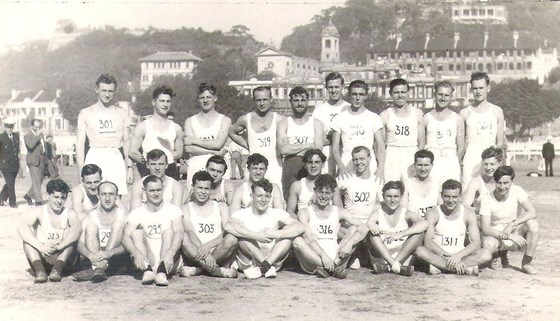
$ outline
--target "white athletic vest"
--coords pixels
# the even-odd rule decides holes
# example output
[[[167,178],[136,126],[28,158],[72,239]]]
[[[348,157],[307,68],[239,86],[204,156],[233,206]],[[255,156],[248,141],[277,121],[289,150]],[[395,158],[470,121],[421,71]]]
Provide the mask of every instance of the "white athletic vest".
[[[386,214],[381,207],[378,211],[378,225],[380,229],[383,233],[397,233],[405,230],[409,227],[406,221],[406,209],[402,208],[397,212],[392,215],[398,215],[398,219],[397,224],[393,226],[386,220]],[[397,240],[393,240],[389,245],[384,239],[385,244],[389,250],[392,250],[400,248],[406,239],[406,237]]]
[[[356,176],[352,176],[347,179],[341,179],[337,180],[340,189],[342,190],[343,194],[345,208],[352,214],[354,218],[359,219],[366,222],[372,212],[377,201],[377,196],[382,187],[382,180],[377,176],[372,174],[367,180]]]
[[[425,115],[427,120],[426,129],[426,148],[429,149],[457,148],[456,142],[457,132],[457,119],[458,115],[456,113],[452,113],[450,117],[442,121],[438,120],[429,113]]]
[[[58,243],[62,240],[65,229],[69,228],[67,208],[64,208],[61,214],[59,215],[61,224],[61,228],[55,228],[50,221],[49,216],[48,209],[48,205],[42,205],[42,216],[39,224],[37,228],[37,238],[40,242],[48,244],[54,244]]]
[[[248,142],[249,150],[251,154],[258,153],[266,157],[269,162],[269,168],[275,165],[281,166],[279,162],[276,148],[277,144],[276,138],[277,114],[273,113],[272,123],[269,129],[261,133],[256,132],[253,128],[251,124],[252,115],[249,112],[247,115],[247,126]]]
[[[111,235],[111,225],[105,226],[107,225],[102,225],[99,219],[99,209],[90,212],[90,217],[92,221],[98,228],[98,236],[101,248],[105,248]],[[115,207],[115,217],[114,221],[121,220],[121,222],[124,218],[124,214],[122,209]]]
[[[310,227],[314,237],[318,240],[328,240],[337,243],[337,235],[340,228],[340,224],[338,210],[338,206],[330,206],[330,212],[328,217],[324,219],[319,218],[313,207],[308,207],[309,215],[309,227]]]
[[[298,211],[302,211],[300,209],[307,208],[310,201],[314,194],[314,191],[309,189],[307,185],[308,179],[304,177],[304,178],[300,179],[301,191],[299,196],[298,194],[298,201],[297,205],[298,207]]]
[[[408,207],[411,211],[416,212],[421,218],[425,218],[427,211],[433,207],[437,206],[438,201],[440,192],[440,182],[435,179],[431,179],[431,183],[429,192],[426,196],[422,196],[418,193],[414,192],[419,189],[417,189],[418,185],[416,180],[410,180],[406,187],[409,192]]]
[[[498,120],[492,111],[481,113],[475,112],[471,105],[468,109],[470,113],[466,121],[466,142],[480,145],[484,149],[496,144],[497,128]]]
[[[299,125],[294,122],[292,117],[288,117],[287,132],[287,137],[290,144],[297,145],[305,144],[310,143],[314,143],[314,119],[309,117],[309,120],[303,124]],[[302,154],[298,156],[304,156],[305,150],[299,153]]]
[[[410,112],[408,116],[404,118],[397,116],[394,112],[393,106],[392,108],[388,108],[388,121],[386,125],[387,135],[386,141],[388,146],[409,147],[418,145],[418,122],[415,108],[410,108]]]
[[[151,240],[160,240],[164,231],[172,227],[173,216],[177,214],[181,211],[177,206],[165,202],[162,207],[158,211],[154,212],[149,211],[144,205],[133,210],[129,216],[129,221],[133,215],[139,217],[139,223],[142,227],[144,233],[147,238]]]
[[[458,218],[453,220],[449,220],[439,207],[437,208],[439,217],[438,222],[435,227],[433,241],[442,248],[442,249],[451,254],[456,253],[464,248],[464,244],[466,232],[466,226],[464,220],[464,207],[460,205]]]
[[[141,145],[145,159],[148,152],[154,149],[160,149],[167,155],[168,164],[174,163],[174,158],[173,154],[175,143],[176,137],[176,133],[173,121],[167,120],[167,128],[162,132],[156,131],[153,126],[151,118],[148,118],[145,122],[146,131],[144,139]]]
[[[213,202],[213,208],[210,216],[205,217],[201,216],[195,208],[192,202],[189,202],[188,204],[191,222],[195,233],[201,242],[203,244],[204,244],[214,239],[223,233],[222,229],[221,220],[221,216],[218,204],[217,202]]]
[[[90,199],[88,196],[86,191],[82,184],[79,185],[82,190],[83,196],[82,204],[83,212],[86,213],[90,213],[95,210],[99,207],[99,199],[98,202],[94,204]]]

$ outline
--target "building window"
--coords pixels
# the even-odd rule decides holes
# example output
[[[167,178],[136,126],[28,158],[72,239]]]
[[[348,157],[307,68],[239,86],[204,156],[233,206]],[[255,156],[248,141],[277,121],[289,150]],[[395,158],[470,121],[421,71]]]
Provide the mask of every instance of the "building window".
[[[468,9],[463,9],[463,15],[465,16],[469,16],[470,14],[470,10]]]
[[[485,9],[479,9],[479,15],[484,16],[486,13]]]
[[[532,62],[528,61],[527,63],[526,61],[526,68],[527,70],[531,70],[532,68]]]
[[[508,70],[514,70],[514,64],[513,63],[509,63],[508,68]]]
[[[143,83],[144,82],[148,82],[149,80],[149,76],[147,75],[143,75],[142,78]]]
[[[488,8],[487,13],[489,16],[493,16],[494,14],[494,10],[493,9],[489,9]]]
[[[456,66],[456,70],[459,71],[461,71],[462,67],[461,69],[461,64],[457,64]]]
[[[455,71],[454,70],[454,65],[453,64],[449,64],[448,66],[448,70],[451,72]]]
[[[501,62],[500,61],[497,65],[497,70],[503,70],[503,63]]]
[[[481,50],[483,51],[478,52],[478,56],[480,57],[484,57],[484,55],[485,51]]]
[[[492,73],[492,67],[491,63],[487,63],[486,68],[486,69],[488,73]]]
[[[454,16],[459,16],[459,10],[454,10]]]
[[[484,70],[484,65],[481,63],[479,63],[478,66],[478,71],[483,72]]]
[[[438,72],[442,72],[443,70],[443,64],[439,63],[441,64],[437,64],[437,70]]]
[[[517,64],[517,70],[522,70],[522,64],[523,63],[519,62]]]
[[[325,40],[325,48],[331,48],[331,41],[332,40],[329,39]]]

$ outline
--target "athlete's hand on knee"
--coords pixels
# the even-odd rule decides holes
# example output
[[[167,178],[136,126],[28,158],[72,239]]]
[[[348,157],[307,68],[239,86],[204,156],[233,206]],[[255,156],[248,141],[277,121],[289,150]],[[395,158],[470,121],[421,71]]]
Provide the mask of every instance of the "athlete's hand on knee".
[[[521,248],[526,246],[527,244],[526,240],[521,236],[516,234],[510,234],[509,237],[510,240],[514,242],[517,246]]]
[[[462,257],[457,255],[451,255],[448,260],[447,259],[446,266],[451,270],[456,269],[458,263],[461,261]]]
[[[40,252],[40,253],[46,256],[48,256],[50,255],[51,247],[50,245],[42,244],[36,249]]]
[[[351,255],[352,251],[351,245],[347,244],[344,244],[346,245],[340,247],[338,251],[338,257],[341,259],[343,259]]]
[[[381,236],[381,231],[380,227],[376,224],[369,224],[368,227],[370,231],[373,236]]]
[[[398,240],[399,236],[398,237],[397,233],[388,233],[386,236],[386,240],[387,244],[391,244],[394,241]]]
[[[200,261],[204,260],[211,252],[211,248],[212,249],[208,244],[204,244],[199,247],[196,255],[195,260]]]

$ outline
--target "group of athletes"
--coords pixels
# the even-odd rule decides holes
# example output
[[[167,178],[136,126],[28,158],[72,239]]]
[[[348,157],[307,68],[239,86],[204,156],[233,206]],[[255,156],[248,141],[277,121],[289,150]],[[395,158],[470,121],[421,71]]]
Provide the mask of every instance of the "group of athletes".
[[[302,270],[320,277],[347,278],[347,270],[371,264],[372,274],[393,273],[411,277],[416,267],[424,267],[429,274],[448,273],[478,275],[480,265],[497,269],[509,265],[508,250],[524,250],[521,268],[527,274],[538,273],[531,263],[537,244],[539,229],[534,208],[524,190],[513,182],[516,172],[503,164],[504,118],[502,109],[486,101],[491,81],[485,73],[473,73],[470,83],[474,101],[458,113],[451,110],[454,86],[446,80],[434,85],[435,108],[426,114],[407,103],[409,85],[403,78],[390,81],[390,94],[394,103],[379,115],[363,107],[370,90],[363,80],[353,80],[348,87],[349,103],[343,100],[344,78],[334,71],[325,78],[329,100],[308,113],[309,94],[303,87],[294,87],[289,94],[292,113],[288,118],[272,111],[272,92],[268,86],[253,89],[254,110],[233,122],[215,109],[218,98],[215,87],[202,83],[198,92],[199,112],[186,120],[183,128],[168,118],[174,93],[168,86],[157,87],[153,93],[153,114],[135,126],[131,134],[129,120],[124,110],[112,103],[117,84],[115,78],[104,73],[96,82],[97,103],[80,111],[76,146],[80,183],[71,188],[61,179],[50,180],[46,186],[49,201],[27,213],[18,229],[24,244],[24,251],[38,283],[61,281],[62,270],[71,265],[81,267],[73,276],[76,281],[102,282],[113,273],[132,267],[142,272],[141,284],[168,285],[171,275],[186,277],[202,274],[235,279],[241,271],[246,278],[275,277],[290,253],[294,254]],[[247,180],[228,180],[227,146],[234,143],[248,150]],[[178,160],[188,154],[186,189],[178,180]],[[135,167],[141,178],[133,182]]]

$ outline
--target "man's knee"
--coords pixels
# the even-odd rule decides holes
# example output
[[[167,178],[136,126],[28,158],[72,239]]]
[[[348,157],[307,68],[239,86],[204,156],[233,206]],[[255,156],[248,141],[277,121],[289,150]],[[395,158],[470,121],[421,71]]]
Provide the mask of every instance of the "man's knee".
[[[532,220],[528,220],[526,223],[528,230],[528,232],[533,233],[538,233],[539,229],[539,225],[536,219],[530,219]]]
[[[225,248],[234,248],[238,246],[238,239],[234,236],[230,234],[228,234],[224,237],[223,242],[223,244]]]
[[[292,243],[292,246],[295,251],[301,252],[303,249],[305,245],[305,240],[301,237],[299,236],[295,238]]]
[[[486,249],[487,249],[492,253],[497,249],[499,245],[499,241],[495,238],[491,236],[485,236],[482,241],[483,248]]]

